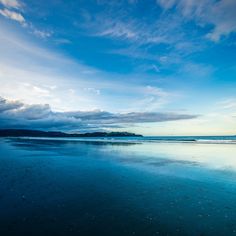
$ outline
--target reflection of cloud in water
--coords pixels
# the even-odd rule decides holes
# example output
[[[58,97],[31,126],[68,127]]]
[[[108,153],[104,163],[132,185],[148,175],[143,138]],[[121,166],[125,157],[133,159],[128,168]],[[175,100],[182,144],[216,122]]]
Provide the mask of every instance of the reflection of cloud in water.
[[[126,155],[138,157],[143,158],[149,157],[150,158],[160,158],[165,160],[168,159],[172,161],[177,161],[180,163],[179,161],[191,163],[198,163],[200,166],[211,169],[224,170],[224,169],[234,171],[236,172],[236,145],[226,144],[205,144],[183,143],[144,143],[143,145],[135,146],[136,147],[130,146],[125,149],[119,149],[119,147],[115,148],[122,152]]]
[[[139,164],[143,166],[161,167],[171,165],[177,164],[182,165],[189,165],[193,166],[198,164],[197,162],[184,160],[176,160],[164,157],[159,155],[153,156],[148,153],[142,155],[138,155],[138,153],[129,153],[128,147],[133,146],[145,146],[145,143],[125,142],[119,141],[115,142],[93,141],[70,140],[66,140],[58,139],[59,140],[51,139],[32,139],[16,138],[12,138],[7,140],[11,145],[28,151],[53,152],[60,155],[62,154],[67,155],[84,155],[88,153],[92,153],[94,158],[99,158],[120,161],[118,162],[129,164]]]
[[[188,165],[198,165],[198,163],[196,162],[191,161],[175,160],[159,158],[143,158],[145,159],[139,158],[135,158],[129,157],[131,158],[121,158],[120,161],[123,162],[128,163],[143,164],[155,167],[161,167],[173,164]]]
[[[204,168],[229,172],[236,172],[236,161],[235,157],[236,149],[236,145],[220,144],[205,144],[183,143],[149,143],[117,141],[116,142],[103,140],[103,141],[78,140],[48,139],[32,139],[12,138],[7,141],[12,145],[25,150],[41,152],[45,151],[60,155],[81,156],[89,154],[90,158],[95,158],[111,160],[115,160],[123,163],[154,167],[180,166],[191,167],[198,166]]]

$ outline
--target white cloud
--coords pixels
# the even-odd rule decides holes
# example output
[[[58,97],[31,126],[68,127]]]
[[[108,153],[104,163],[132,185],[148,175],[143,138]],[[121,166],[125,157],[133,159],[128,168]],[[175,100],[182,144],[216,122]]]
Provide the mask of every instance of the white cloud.
[[[0,4],[1,4],[6,7],[8,8],[12,8],[19,9],[23,6],[22,5],[18,0],[0,0]]]
[[[84,22],[77,25],[87,31],[91,35],[101,37],[124,40],[128,42],[136,43],[137,45],[158,44],[165,44],[170,45],[182,39],[183,36],[180,32],[180,22],[181,18],[177,16],[173,15],[168,17],[161,15],[155,19],[151,22],[132,17],[125,11],[119,12],[115,12],[115,9],[109,9],[112,11],[104,11],[100,13],[96,14],[92,17],[85,17]]]
[[[157,3],[162,7],[165,9],[169,9],[173,7],[175,5],[176,1],[177,0],[157,0]]]
[[[223,1],[219,1],[212,6],[211,10],[211,14],[209,15],[208,16],[207,12],[205,17],[208,22],[213,24],[214,25],[214,29],[207,35],[207,37],[214,41],[219,41],[222,36],[226,36],[230,34],[231,33],[236,32],[236,16],[235,11],[236,13],[236,1],[234,0],[221,0]]]
[[[226,99],[218,103],[220,107],[220,108],[227,109],[231,109],[236,110],[236,99],[234,98],[228,98],[230,99]]]
[[[11,10],[11,8],[13,8],[19,11],[22,11],[22,6],[19,1],[13,0],[0,0],[0,3],[5,7],[4,9],[0,9],[0,14],[5,17],[11,20],[19,22],[22,26],[26,28],[28,31],[29,32],[33,34],[39,38],[45,39],[51,37],[51,36],[53,33],[52,31],[46,30],[40,30],[36,27],[29,21],[26,21],[25,17],[21,13],[14,10]]]
[[[100,95],[101,91],[98,89],[93,88],[89,87],[90,88],[84,88],[84,92],[85,91],[97,94],[98,95]]]
[[[34,27],[31,27],[32,29],[33,34],[40,38],[46,39],[45,38],[51,37],[52,33],[53,32],[39,30]]]
[[[22,24],[26,23],[25,22],[25,18],[19,13],[11,10],[5,9],[1,10],[3,9],[0,9],[0,14],[4,16],[5,17],[18,22]]]
[[[158,4],[165,9],[173,9],[176,13],[180,13],[184,18],[191,20],[195,20],[199,26],[212,25],[213,29],[206,35],[208,39],[216,42],[219,41],[222,36],[227,36],[232,33],[236,31],[236,13],[235,15],[236,7],[236,0],[218,0],[220,1],[212,0],[197,0],[199,1],[191,0],[157,0]]]
[[[133,22],[125,23],[116,19],[108,19],[110,20],[105,20],[103,25],[100,25],[103,27],[97,28],[98,32],[94,34],[97,36],[104,36],[125,39],[131,40],[135,40],[140,36],[138,36],[136,27],[134,27],[134,23]]]

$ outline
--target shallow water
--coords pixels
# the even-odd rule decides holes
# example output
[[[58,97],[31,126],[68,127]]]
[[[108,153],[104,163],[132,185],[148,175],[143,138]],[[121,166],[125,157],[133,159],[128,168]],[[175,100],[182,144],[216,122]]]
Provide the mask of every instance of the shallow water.
[[[0,139],[0,235],[101,235],[105,236],[122,235],[236,235],[236,144],[175,143],[129,142],[81,142],[77,140],[8,139]]]

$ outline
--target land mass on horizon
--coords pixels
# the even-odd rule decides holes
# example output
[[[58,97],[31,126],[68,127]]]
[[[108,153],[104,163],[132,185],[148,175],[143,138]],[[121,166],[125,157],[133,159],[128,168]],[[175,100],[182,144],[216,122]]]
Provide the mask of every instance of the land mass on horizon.
[[[69,133],[58,131],[44,131],[40,130],[20,129],[0,129],[0,137],[26,137],[24,136],[31,137],[131,137],[136,136],[140,137],[143,135],[133,133],[125,132],[97,132],[77,133]]]

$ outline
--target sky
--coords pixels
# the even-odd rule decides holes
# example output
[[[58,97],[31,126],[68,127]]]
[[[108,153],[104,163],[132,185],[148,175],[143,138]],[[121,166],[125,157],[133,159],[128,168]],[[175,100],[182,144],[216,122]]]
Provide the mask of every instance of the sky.
[[[0,0],[0,128],[28,128],[46,130],[59,130],[71,132],[116,131],[127,131],[147,135],[236,135],[236,0],[123,0],[117,1],[93,0],[52,0],[48,1],[8,0]]]

